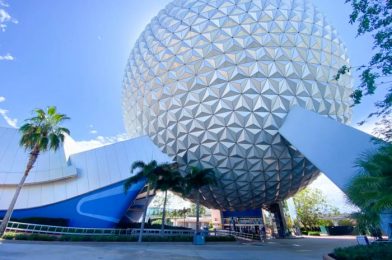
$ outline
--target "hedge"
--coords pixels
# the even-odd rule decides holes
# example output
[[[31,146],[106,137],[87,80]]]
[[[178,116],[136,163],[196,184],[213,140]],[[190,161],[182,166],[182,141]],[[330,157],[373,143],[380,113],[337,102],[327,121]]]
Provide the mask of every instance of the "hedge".
[[[320,236],[320,232],[318,231],[309,231],[303,230],[305,231],[301,231],[302,235],[319,236]]]
[[[392,259],[392,242],[377,242],[369,245],[360,245],[342,248],[336,248],[331,256],[338,260],[352,260],[350,259],[360,260],[364,259],[369,260],[373,260]]]
[[[137,241],[138,237],[136,236],[129,236],[99,235],[95,236],[89,235],[67,235],[57,236],[53,235],[33,234],[9,233],[5,233],[2,238],[9,240],[22,240],[45,241],[66,241],[77,242],[81,241],[102,242],[133,242]],[[146,242],[192,242],[194,237],[190,236],[143,236],[143,241]],[[235,238],[232,236],[208,236],[205,238],[207,242],[220,242],[235,241]]]

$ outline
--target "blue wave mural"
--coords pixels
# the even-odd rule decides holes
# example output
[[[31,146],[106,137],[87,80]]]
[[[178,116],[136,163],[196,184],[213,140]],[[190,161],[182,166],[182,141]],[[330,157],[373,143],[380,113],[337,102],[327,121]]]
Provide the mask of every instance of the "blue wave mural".
[[[124,192],[123,185],[124,181],[119,182],[60,202],[40,207],[25,209],[14,210],[11,218],[28,218],[33,217],[56,218],[60,218],[69,219],[69,226],[78,227],[111,228],[115,227],[116,225],[125,214],[128,208],[145,185],[145,181],[143,180],[132,185],[128,191]],[[1,218],[5,215],[5,211],[3,209],[0,213]]]

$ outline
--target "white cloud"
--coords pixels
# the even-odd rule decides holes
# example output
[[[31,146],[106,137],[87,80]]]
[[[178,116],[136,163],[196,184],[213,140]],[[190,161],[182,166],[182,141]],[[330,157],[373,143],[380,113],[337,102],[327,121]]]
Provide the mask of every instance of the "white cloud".
[[[98,132],[95,128],[93,124],[91,124],[89,125],[90,131],[89,132],[90,134],[94,134],[94,135],[98,133]]]
[[[8,23],[12,23],[16,24],[19,22],[14,18],[7,12],[5,8],[9,7],[8,3],[4,0],[0,0],[0,31],[5,31],[7,27]]]
[[[17,121],[19,121],[15,118],[10,118],[8,115],[9,110],[1,109],[0,107],[0,114],[9,126],[14,127],[12,128],[17,128]],[[0,103],[5,101],[7,99],[3,96],[0,96]]]
[[[97,136],[96,138],[89,140],[87,140],[75,141],[76,145],[75,151],[72,151],[72,153],[78,153],[80,152],[89,150],[107,145],[121,141],[123,141],[129,139],[129,137],[126,133],[122,133],[115,136],[107,137],[101,136]]]
[[[9,6],[6,0],[0,0],[0,32],[4,32],[6,29],[9,23],[13,23],[16,24],[19,22],[11,16],[6,10]],[[12,61],[15,59],[14,58],[11,54],[7,53],[6,55],[0,55],[0,61]]]
[[[7,23],[11,22],[12,19],[9,13],[4,10],[6,9],[0,9],[0,28],[2,31],[6,31],[5,30],[7,26]]]
[[[4,1],[6,0],[0,0],[0,6],[7,7],[9,7],[9,4]]]
[[[9,126],[14,127],[12,128],[17,128],[17,121],[19,121],[15,118],[11,118],[8,116],[8,112],[10,111],[4,109],[0,109],[0,114]]]
[[[15,59],[11,54],[7,53],[8,54],[1,56],[0,54],[0,61],[3,60],[9,61],[13,61]]]

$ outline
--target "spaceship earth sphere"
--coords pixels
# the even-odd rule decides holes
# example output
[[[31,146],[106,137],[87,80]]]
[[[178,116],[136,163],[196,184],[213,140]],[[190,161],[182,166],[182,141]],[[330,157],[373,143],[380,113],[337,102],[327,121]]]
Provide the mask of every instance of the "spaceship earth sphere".
[[[334,77],[341,66],[350,64],[345,48],[336,31],[310,2],[300,0],[177,0],[169,4],[152,19],[138,39],[129,57],[123,84],[123,104],[125,127],[131,136],[147,135],[166,153],[175,159],[183,173],[192,165],[214,169],[219,184],[214,187],[205,187],[200,190],[202,202],[207,207],[226,210],[239,210],[263,207],[291,196],[318,176],[319,170],[281,136],[278,131],[291,107],[299,106],[345,123],[351,118],[350,99],[352,80],[350,75],[345,75],[337,82]]]

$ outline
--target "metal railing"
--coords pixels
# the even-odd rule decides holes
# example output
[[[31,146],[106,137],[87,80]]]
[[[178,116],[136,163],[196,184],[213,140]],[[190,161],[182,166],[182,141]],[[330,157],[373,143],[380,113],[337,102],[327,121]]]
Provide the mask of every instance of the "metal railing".
[[[7,232],[20,233],[46,234],[49,235],[113,235],[134,236],[139,235],[141,229],[136,228],[128,229],[100,228],[91,228],[71,227],[67,227],[47,225],[35,224],[16,222],[10,221],[6,229]],[[161,233],[161,229],[144,229],[143,235],[147,235],[155,236],[159,235],[168,236],[193,236],[195,232],[194,230],[170,229],[165,229],[163,233]],[[260,236],[256,234],[238,232],[226,230],[217,230],[213,231],[206,231],[204,234],[214,236],[233,236],[237,238],[252,240],[260,240]]]
[[[217,235],[222,235],[233,236],[237,238],[239,238],[251,240],[261,240],[260,235],[256,234],[248,233],[238,232],[226,230],[217,230]]]
[[[135,236],[140,233],[140,229],[124,229],[102,228],[92,228],[70,227],[55,226],[47,225],[33,224],[17,222],[12,222],[10,221],[7,226],[6,231],[10,232],[19,233],[49,234],[56,235],[116,235]],[[165,229],[162,235],[161,229],[144,229],[143,234],[146,235],[153,235],[176,236],[192,236],[195,232],[192,230]]]

